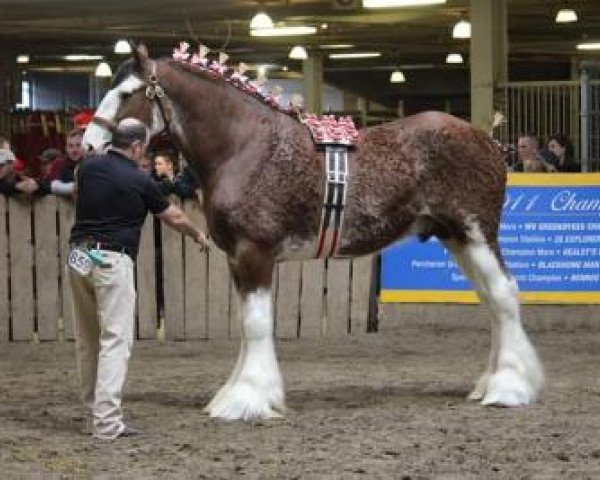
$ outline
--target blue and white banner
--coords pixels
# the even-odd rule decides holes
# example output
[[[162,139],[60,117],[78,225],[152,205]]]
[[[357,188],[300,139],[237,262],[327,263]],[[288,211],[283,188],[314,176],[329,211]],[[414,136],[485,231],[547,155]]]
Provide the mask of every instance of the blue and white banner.
[[[502,254],[511,272],[517,280],[524,303],[600,303],[600,174],[547,174],[510,174],[499,235]],[[393,246],[383,251],[381,287],[381,302],[441,302],[474,303],[478,301],[469,282],[441,243],[434,239],[422,244],[414,238]]]

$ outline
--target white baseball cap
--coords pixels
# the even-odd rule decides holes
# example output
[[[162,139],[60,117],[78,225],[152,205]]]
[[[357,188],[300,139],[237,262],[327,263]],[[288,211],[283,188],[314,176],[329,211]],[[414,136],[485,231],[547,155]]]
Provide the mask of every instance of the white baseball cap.
[[[13,162],[16,160],[15,156],[11,150],[5,149],[0,149],[0,165],[4,165],[8,162]]]

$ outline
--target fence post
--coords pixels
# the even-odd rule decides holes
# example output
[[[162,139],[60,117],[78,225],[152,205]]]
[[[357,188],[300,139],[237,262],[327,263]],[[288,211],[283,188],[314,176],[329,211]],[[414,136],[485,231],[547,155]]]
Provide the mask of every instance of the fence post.
[[[589,135],[590,131],[589,112],[589,108],[590,104],[589,99],[589,74],[588,69],[584,67],[581,71],[580,80],[580,113],[581,117],[580,126],[581,162],[582,172],[589,172]]]
[[[50,195],[39,199],[33,203],[35,244],[34,248],[35,254],[35,266],[37,318],[37,332],[40,340],[58,340],[59,306],[59,257],[57,229],[57,209],[58,203],[56,197]]]
[[[9,289],[8,238],[8,233],[6,229],[7,202],[5,195],[0,195],[0,276],[1,274],[0,283],[0,342],[7,342],[9,338],[10,327],[9,326],[10,317],[9,306],[9,299],[8,295]]]

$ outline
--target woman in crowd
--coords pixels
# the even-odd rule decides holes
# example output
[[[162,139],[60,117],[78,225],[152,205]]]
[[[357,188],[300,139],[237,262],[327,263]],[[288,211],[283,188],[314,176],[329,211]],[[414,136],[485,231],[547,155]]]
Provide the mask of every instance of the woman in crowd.
[[[547,149],[553,153],[557,157],[558,161],[555,168],[560,172],[580,172],[580,165],[574,161],[574,149],[573,145],[565,135],[559,134],[555,134],[548,139]]]

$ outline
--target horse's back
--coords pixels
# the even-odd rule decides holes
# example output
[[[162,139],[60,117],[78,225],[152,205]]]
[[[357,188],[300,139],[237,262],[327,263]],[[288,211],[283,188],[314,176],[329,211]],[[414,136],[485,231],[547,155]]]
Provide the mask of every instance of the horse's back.
[[[353,239],[349,241],[359,251],[370,242],[379,247],[411,232],[415,224],[425,219],[437,225],[444,225],[447,234],[453,237],[464,237],[470,218],[476,218],[485,237],[491,240],[496,235],[506,179],[506,169],[499,151],[487,135],[467,122],[442,112],[426,112],[363,130],[360,145],[355,154],[352,184],[349,189],[347,225]],[[356,251],[348,245],[347,251]],[[366,239],[374,234],[376,238]]]

